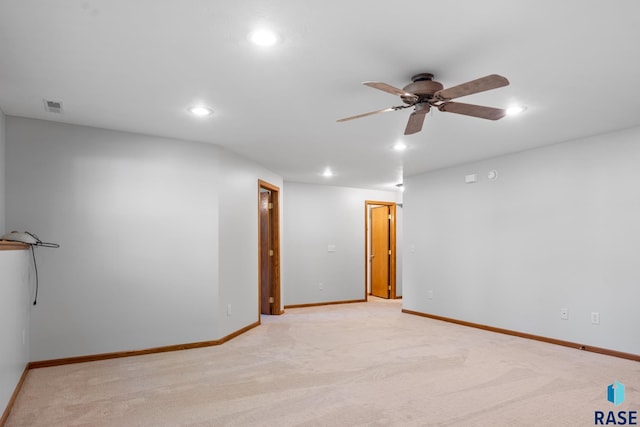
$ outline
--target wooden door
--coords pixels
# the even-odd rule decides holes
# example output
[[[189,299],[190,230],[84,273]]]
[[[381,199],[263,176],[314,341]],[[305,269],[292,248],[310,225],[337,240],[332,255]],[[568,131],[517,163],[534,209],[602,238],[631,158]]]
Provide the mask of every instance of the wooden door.
[[[390,286],[390,234],[390,211],[389,206],[381,206],[371,208],[371,251],[370,255],[371,275],[371,295],[388,299],[390,296],[389,290]]]
[[[272,314],[270,299],[272,291],[272,265],[270,253],[271,248],[270,223],[271,225],[269,204],[270,206],[271,193],[268,191],[260,191],[259,213],[260,223],[260,274],[260,310],[261,314]]]
[[[258,179],[258,265],[259,269],[258,280],[258,302],[260,314],[268,314],[277,315],[282,314],[281,308],[280,273],[280,239],[279,234],[280,224],[279,195],[280,191],[278,187]]]

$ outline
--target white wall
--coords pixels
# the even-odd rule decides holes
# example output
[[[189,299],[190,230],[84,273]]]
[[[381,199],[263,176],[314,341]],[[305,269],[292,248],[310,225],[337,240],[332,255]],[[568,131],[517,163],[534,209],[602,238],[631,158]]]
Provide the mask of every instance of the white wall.
[[[3,412],[29,360],[29,335],[30,279],[29,272],[30,260],[28,251],[21,250],[17,251],[0,251],[0,413]],[[4,184],[5,170],[5,115],[0,111],[0,235],[4,234],[5,202]]]
[[[0,416],[4,410],[23,372],[29,361],[29,309],[31,305],[30,282],[30,252],[26,250],[6,250],[0,252],[0,400]]]
[[[283,273],[286,284],[283,294],[284,304],[289,305],[365,299],[365,210],[365,200],[396,202],[397,191],[385,191],[285,182],[283,251],[286,262]],[[328,252],[328,245],[335,245],[336,252]]]
[[[39,249],[40,299],[32,314],[31,359],[38,360],[137,349],[217,339],[258,319],[257,298],[245,299],[250,275],[257,293],[257,230],[252,236],[250,229],[257,227],[257,179],[264,169],[230,155],[214,145],[181,141],[14,117],[7,117],[7,225],[13,229],[34,231],[44,240],[60,243],[61,249]],[[242,267],[238,281],[231,280],[226,266],[227,252],[241,247],[234,265]],[[226,164],[231,157],[238,167],[253,174],[254,182],[249,186],[249,178],[233,184],[234,166]],[[253,214],[230,216],[227,206],[246,205],[251,196],[253,201]],[[231,299],[237,306],[230,322],[218,308]],[[224,185],[232,185],[237,193],[229,194]],[[233,234],[247,227],[247,233]]]
[[[0,236],[5,233],[5,218],[6,214],[5,205],[5,171],[6,167],[5,165],[6,147],[5,116],[0,109]]]
[[[404,308],[412,310],[631,353],[640,354],[640,309],[640,270],[637,263],[640,249],[640,198],[637,173],[640,162],[640,128],[574,141],[413,177],[405,178],[404,210],[405,240],[404,277]],[[464,184],[464,175],[479,172],[480,182],[473,184]],[[601,325],[591,325],[590,312],[600,312]],[[486,173],[494,168],[499,174],[497,181],[488,181]],[[569,308],[569,320],[560,320],[560,308]]]

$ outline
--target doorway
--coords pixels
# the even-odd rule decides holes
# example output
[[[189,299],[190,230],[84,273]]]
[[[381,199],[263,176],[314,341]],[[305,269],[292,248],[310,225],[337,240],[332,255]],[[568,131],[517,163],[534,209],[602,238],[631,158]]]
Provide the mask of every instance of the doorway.
[[[260,314],[277,315],[281,314],[280,275],[279,204],[279,188],[259,179],[258,184],[258,208],[259,226],[258,241],[259,285],[258,289]]]
[[[396,299],[396,204],[392,202],[365,201],[365,237],[366,241],[365,248],[365,284],[366,294],[387,299]]]

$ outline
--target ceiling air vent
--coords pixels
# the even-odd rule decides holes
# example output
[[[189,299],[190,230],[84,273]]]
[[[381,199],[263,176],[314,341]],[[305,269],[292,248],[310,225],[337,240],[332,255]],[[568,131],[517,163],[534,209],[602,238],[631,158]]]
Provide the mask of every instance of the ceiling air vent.
[[[63,109],[63,103],[58,101],[44,100],[44,103],[45,111],[52,113],[61,114]]]

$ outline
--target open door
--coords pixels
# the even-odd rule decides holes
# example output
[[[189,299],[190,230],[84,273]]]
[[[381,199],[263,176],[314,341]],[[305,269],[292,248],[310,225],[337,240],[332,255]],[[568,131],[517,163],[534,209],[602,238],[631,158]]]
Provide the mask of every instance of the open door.
[[[366,201],[365,206],[367,219],[366,236],[367,234],[366,255],[367,259],[366,276],[368,293],[374,296],[387,299],[396,297],[396,240],[395,219],[396,207],[395,203]]]
[[[370,255],[371,287],[371,295],[388,299],[390,296],[390,261],[391,255],[389,237],[389,206],[379,206],[371,208],[371,248]]]
[[[263,181],[259,180],[259,204],[259,234],[258,238],[259,256],[259,305],[261,314],[281,314],[280,282],[279,219],[279,188]]]

